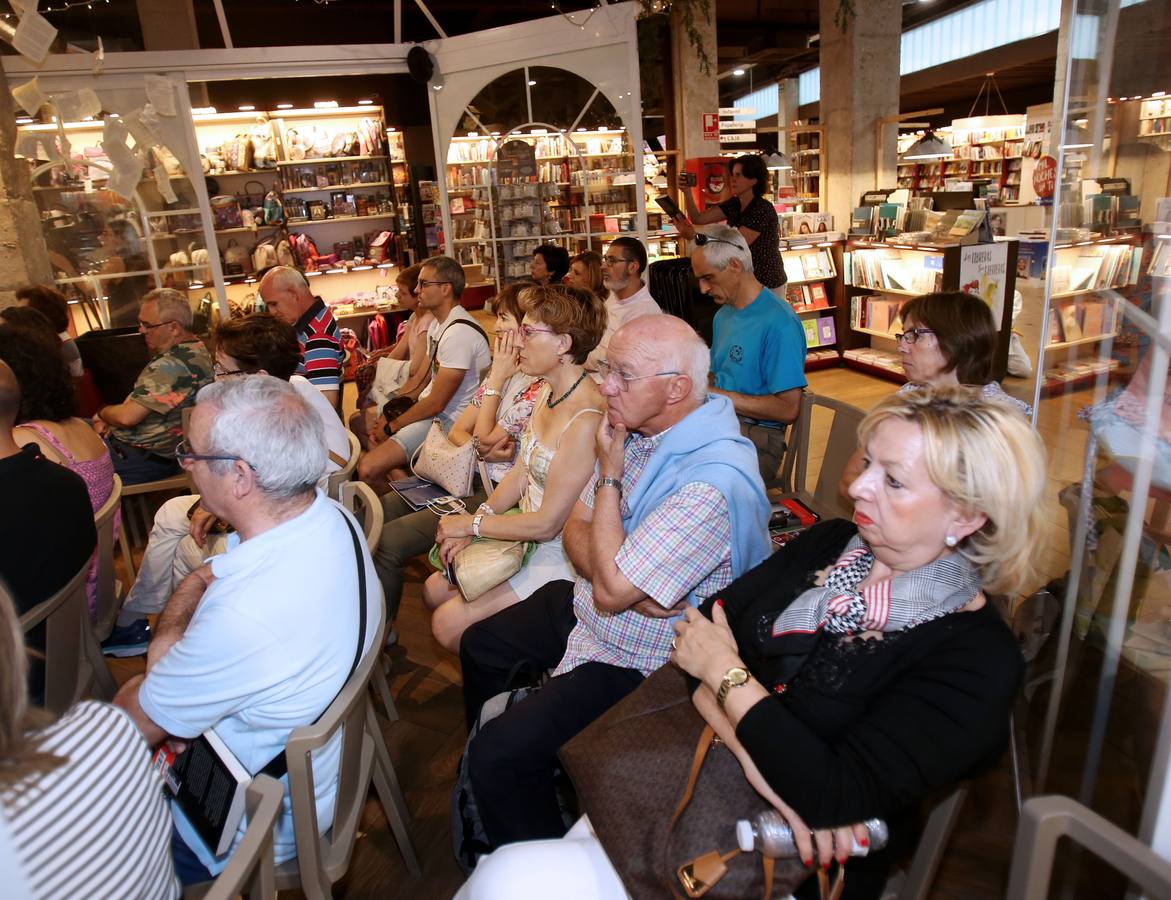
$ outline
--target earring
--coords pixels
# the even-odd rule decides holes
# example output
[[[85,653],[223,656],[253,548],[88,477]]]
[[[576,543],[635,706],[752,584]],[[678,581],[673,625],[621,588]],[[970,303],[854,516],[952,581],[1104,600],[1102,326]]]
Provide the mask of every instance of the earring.
[[[954,548],[958,543],[958,538],[951,534],[946,535],[944,542],[946,546],[950,548]]]

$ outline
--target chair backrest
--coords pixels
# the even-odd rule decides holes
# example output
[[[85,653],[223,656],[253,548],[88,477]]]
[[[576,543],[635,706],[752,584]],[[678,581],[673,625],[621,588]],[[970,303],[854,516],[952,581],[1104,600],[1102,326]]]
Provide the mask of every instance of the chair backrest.
[[[808,491],[806,483],[811,454],[810,449],[814,408],[820,406],[830,410],[833,415],[826,440],[817,482],[811,493],[817,511],[823,516],[839,516],[849,518],[852,512],[847,504],[843,502],[838,492],[839,482],[849,460],[857,446],[857,429],[866,414],[862,409],[834,399],[806,392],[804,397],[795,439],[797,444],[794,486],[798,492]]]
[[[99,641],[108,637],[113,627],[118,611],[118,599],[116,590],[114,560],[114,517],[122,498],[122,483],[119,475],[114,475],[113,488],[108,499],[95,514],[95,523],[98,538],[97,551],[97,603],[94,618],[94,631]]]
[[[346,465],[336,472],[328,476],[326,492],[331,499],[341,501],[340,493],[342,485],[350,481],[356,468],[361,451],[361,445],[357,436],[352,433],[348,433],[350,452]]]
[[[89,661],[83,658],[82,630],[84,617],[88,618],[86,587],[89,559],[58,593],[20,615],[21,631],[26,635],[38,624],[45,622],[44,686],[43,707],[52,713],[63,714],[78,698],[83,680],[88,687],[91,673]]]
[[[380,658],[387,626],[383,617],[372,644],[338,696],[314,724],[294,729],[286,745],[290,799],[292,804],[300,883],[307,896],[332,896],[330,888],[346,871],[357,833],[360,816],[371,784],[374,749],[373,740],[365,727],[368,704],[368,682]],[[326,834],[320,833],[317,815],[311,754],[327,745],[340,730],[342,734],[333,822]],[[281,888],[288,886],[282,877]]]
[[[341,488],[339,502],[351,512],[363,527],[367,543],[372,554],[375,550],[381,537],[384,518],[384,511],[380,500],[372,488],[362,482],[346,482]]]
[[[257,775],[247,788],[245,801],[247,828],[241,841],[233,853],[228,864],[204,892],[199,886],[185,892],[184,898],[199,897],[203,900],[230,900],[245,892],[250,900],[273,900],[277,897],[273,850],[273,829],[281,810],[284,789],[281,782],[267,775]]]
[[[1067,837],[1124,873],[1130,880],[1138,883],[1148,897],[1171,897],[1171,864],[1131,835],[1086,807],[1066,796],[1044,796],[1031,799],[1024,804],[1018,827],[1005,900],[1027,900],[1048,896],[1057,844],[1061,837]]]

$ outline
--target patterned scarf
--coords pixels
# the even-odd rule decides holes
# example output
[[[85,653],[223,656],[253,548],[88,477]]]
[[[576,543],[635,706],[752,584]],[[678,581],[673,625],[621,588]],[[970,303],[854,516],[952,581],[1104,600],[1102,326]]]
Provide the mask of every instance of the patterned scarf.
[[[858,592],[857,586],[870,572],[875,559],[871,550],[861,538],[854,536],[831,568],[823,586],[811,588],[797,597],[772,625],[772,637],[781,638],[815,634],[819,631],[845,635],[870,630],[893,632],[909,628],[956,611],[971,601],[981,587],[980,574],[961,553],[951,553],[915,570],[869,586]]]

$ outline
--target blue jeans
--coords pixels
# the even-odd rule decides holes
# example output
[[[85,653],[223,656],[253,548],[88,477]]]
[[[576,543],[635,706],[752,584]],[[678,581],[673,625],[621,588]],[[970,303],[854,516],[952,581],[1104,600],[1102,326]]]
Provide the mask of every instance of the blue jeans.
[[[177,876],[184,887],[214,880],[214,876],[202,863],[194,852],[190,848],[173,824],[171,841],[173,864]]]
[[[142,484],[170,477],[180,472],[181,468],[176,460],[165,458],[125,443],[107,435],[104,439],[109,450],[115,472],[121,477],[123,484]]]

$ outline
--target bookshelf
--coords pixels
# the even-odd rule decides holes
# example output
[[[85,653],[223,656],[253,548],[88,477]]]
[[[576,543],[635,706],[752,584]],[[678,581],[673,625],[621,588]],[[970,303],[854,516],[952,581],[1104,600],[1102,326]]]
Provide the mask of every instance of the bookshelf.
[[[1138,138],[1151,142],[1163,150],[1171,150],[1171,97],[1143,100],[1140,104]]]
[[[919,245],[855,240],[847,243],[843,259],[843,327],[840,339],[843,361],[848,366],[901,383],[905,381],[894,335],[902,331],[900,310],[907,299],[929,292],[960,290],[965,278],[972,293],[987,291],[985,298],[993,307],[995,317],[999,303],[1000,332],[993,364],[993,376],[999,380],[1006,372],[1018,243],[1014,241],[970,245],[946,244]],[[966,267],[965,257],[979,256],[982,249],[1003,260],[1003,269],[991,283],[973,278],[973,271]]]
[[[842,272],[844,241],[814,241],[799,237],[781,240],[780,251],[787,278],[783,297],[799,315],[806,337],[807,353],[805,367],[806,371],[840,365],[840,357],[838,336],[842,326],[843,295]]]
[[[1115,360],[1094,358],[1086,353],[1100,353],[1098,345],[1112,341],[1118,335],[1120,292],[1138,282],[1143,255],[1135,237],[1126,236],[1056,246],[1050,272],[1050,304],[1043,347],[1042,392],[1047,395],[1063,392],[1087,384],[1118,364]],[[1171,242],[1157,240],[1148,270],[1149,275],[1166,264],[1159,253],[1160,245]]]
[[[796,193],[795,201],[800,212],[820,212],[826,209],[825,179],[821,176],[825,158],[825,136],[823,127],[807,125],[790,127],[787,131],[790,149],[788,154],[793,167],[789,174]]]
[[[1001,198],[1010,201],[1018,200],[1023,156],[1024,116],[989,116],[986,124],[981,118],[954,121],[948,136],[953,149],[953,155],[945,159],[919,162],[908,161],[897,164],[897,186],[918,194],[944,189],[946,180],[985,181],[998,190]],[[900,135],[900,143],[908,147],[919,134]]]

